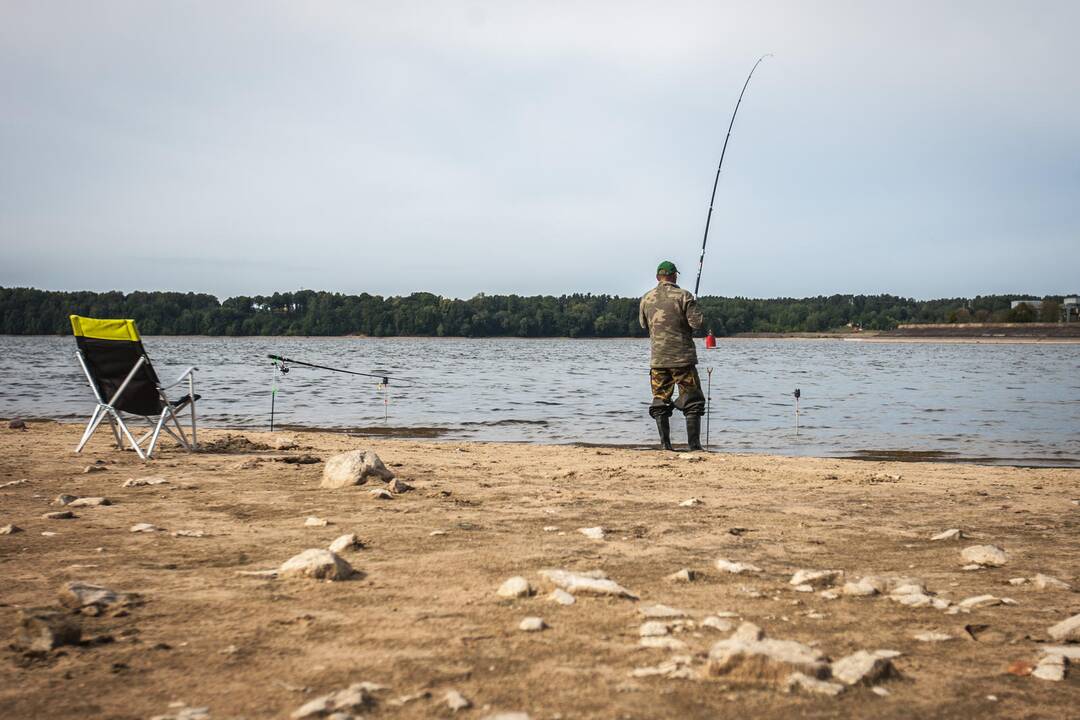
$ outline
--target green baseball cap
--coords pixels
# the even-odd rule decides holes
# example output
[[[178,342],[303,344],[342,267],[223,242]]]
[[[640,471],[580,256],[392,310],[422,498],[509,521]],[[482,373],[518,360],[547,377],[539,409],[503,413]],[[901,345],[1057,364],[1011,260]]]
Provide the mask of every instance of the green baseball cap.
[[[669,276],[678,274],[678,270],[674,263],[666,260],[658,265],[656,274]]]

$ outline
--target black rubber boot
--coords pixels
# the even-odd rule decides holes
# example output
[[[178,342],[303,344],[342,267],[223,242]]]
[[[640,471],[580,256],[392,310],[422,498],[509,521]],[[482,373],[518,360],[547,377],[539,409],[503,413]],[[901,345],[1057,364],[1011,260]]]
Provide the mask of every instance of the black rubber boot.
[[[700,439],[701,416],[697,415],[688,415],[685,417],[687,430],[688,448],[691,451],[699,451],[703,450]]]
[[[659,431],[662,447],[665,450],[673,450],[670,439],[670,425],[668,416],[659,416],[655,418],[658,431]]]

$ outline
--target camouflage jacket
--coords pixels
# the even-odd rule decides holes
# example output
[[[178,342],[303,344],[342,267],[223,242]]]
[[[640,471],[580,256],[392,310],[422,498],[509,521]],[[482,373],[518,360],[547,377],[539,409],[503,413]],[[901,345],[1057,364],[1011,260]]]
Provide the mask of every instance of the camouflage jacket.
[[[656,287],[644,295],[639,304],[639,321],[642,327],[648,329],[651,340],[651,368],[672,368],[689,366],[697,363],[696,347],[692,335],[693,330],[700,329],[703,324],[703,317],[692,294],[671,282],[660,282]]]

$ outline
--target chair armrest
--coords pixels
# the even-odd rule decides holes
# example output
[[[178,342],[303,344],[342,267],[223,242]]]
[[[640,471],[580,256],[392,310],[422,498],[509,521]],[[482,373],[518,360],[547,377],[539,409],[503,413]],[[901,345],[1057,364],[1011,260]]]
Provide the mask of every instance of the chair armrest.
[[[171,388],[177,385],[194,372],[198,370],[198,368],[193,366],[187,368],[176,380],[168,384],[159,386],[162,390]]]

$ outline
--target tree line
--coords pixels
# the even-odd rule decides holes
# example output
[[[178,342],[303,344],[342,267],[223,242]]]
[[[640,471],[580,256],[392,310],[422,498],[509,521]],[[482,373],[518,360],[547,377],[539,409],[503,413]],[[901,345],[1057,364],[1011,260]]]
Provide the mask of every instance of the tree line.
[[[148,335],[318,335],[510,337],[640,337],[646,334],[638,324],[638,298],[585,294],[554,296],[479,295],[467,300],[446,298],[430,293],[385,297],[363,293],[356,295],[306,290],[262,296],[235,296],[222,301],[207,293],[47,291],[30,288],[0,288],[0,334],[68,334],[71,314],[105,318],[134,318],[141,332]],[[929,300],[917,300],[889,295],[836,295],[805,298],[761,299],[707,296],[698,300],[709,328],[719,337],[748,332],[820,332],[849,327],[886,331],[904,323],[1056,321],[1061,296],[1045,297],[1041,311],[1023,305],[1010,310],[1010,302],[1027,296],[999,295]]]

